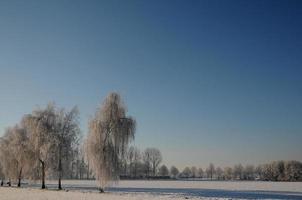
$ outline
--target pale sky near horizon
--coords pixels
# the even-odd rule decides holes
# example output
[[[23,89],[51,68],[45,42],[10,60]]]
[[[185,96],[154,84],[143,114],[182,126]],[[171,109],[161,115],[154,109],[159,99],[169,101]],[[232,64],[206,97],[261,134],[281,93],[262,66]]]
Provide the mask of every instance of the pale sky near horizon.
[[[55,101],[58,106],[70,107],[77,105],[80,111],[82,132],[86,135],[88,119],[110,91],[119,91],[127,105],[129,112],[137,121],[136,145],[141,148],[156,147],[162,151],[165,165],[175,165],[181,168],[192,165],[206,167],[210,162],[223,166],[239,163],[249,163],[256,164],[278,159],[289,160],[294,159],[302,161],[302,18],[302,1],[296,1],[145,1],[67,1],[11,1],[0,1],[0,136],[6,128],[18,122],[24,114],[29,113],[37,106],[44,106],[51,101]]]

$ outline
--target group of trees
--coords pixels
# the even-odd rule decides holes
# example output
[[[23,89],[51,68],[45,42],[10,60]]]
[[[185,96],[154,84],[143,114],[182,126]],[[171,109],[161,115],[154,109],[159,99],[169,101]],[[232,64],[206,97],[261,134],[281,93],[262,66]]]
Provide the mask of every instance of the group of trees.
[[[240,164],[235,165],[232,167],[226,167],[222,169],[221,167],[215,167],[212,163],[204,170],[201,168],[191,167],[185,167],[181,173],[176,173],[172,174],[172,167],[171,170],[171,177],[186,178],[198,178],[207,179],[214,180],[212,179],[219,180],[253,180],[276,181],[302,181],[302,163],[298,161],[275,161],[265,164],[259,165],[256,167],[252,165],[248,165],[244,166]]]
[[[137,147],[131,146],[126,153],[125,159],[122,161],[121,172],[120,176],[127,178],[149,178],[159,176],[163,176],[162,173],[162,169],[158,167],[162,161],[162,155],[159,149],[155,148],[147,148],[143,151],[140,151]]]
[[[80,131],[78,124],[78,109],[75,107],[69,111],[57,108],[54,104],[50,104],[44,109],[39,109],[35,110],[30,114],[26,115],[22,118],[21,122],[13,127],[6,130],[4,135],[0,140],[0,163],[2,170],[2,179],[7,178],[10,184],[11,180],[18,180],[18,186],[21,187],[21,179],[24,177],[35,180],[40,178],[42,183],[42,188],[45,188],[45,180],[46,174],[54,176],[58,179],[58,188],[61,189],[61,180],[64,172],[68,170],[71,156],[77,148],[79,139]]]
[[[46,177],[58,178],[58,189],[62,189],[61,178],[82,178],[86,172],[88,178],[92,173],[98,181],[101,192],[108,182],[114,180],[118,179],[120,173],[121,165],[130,142],[134,137],[136,123],[133,118],[126,116],[127,110],[121,99],[120,95],[116,93],[110,93],[106,98],[102,105],[97,111],[95,115],[89,122],[89,132],[86,141],[81,144],[81,137],[78,119],[79,115],[78,109],[75,107],[68,111],[62,108],[58,108],[53,104],[49,104],[46,108],[40,109],[36,109],[30,114],[24,115],[20,123],[6,130],[4,136],[0,138],[0,176],[3,186],[3,180],[7,179],[10,186],[11,181],[17,181],[19,188],[21,185],[21,178],[26,178],[32,180],[41,180],[41,186],[43,190],[46,187],[45,182]],[[150,159],[151,164],[154,168],[154,160]]]
[[[252,165],[243,166],[239,164],[233,167],[215,168],[214,164],[210,164],[204,171],[202,168],[191,167],[187,167],[180,173],[178,169],[174,166],[169,169],[164,165],[160,165],[163,159],[160,151],[155,148],[148,148],[141,152],[137,147],[129,146],[130,142],[134,139],[136,126],[136,122],[133,118],[126,115],[127,111],[126,107],[123,103],[119,94],[115,93],[110,93],[95,114],[89,121],[89,131],[86,139],[82,140],[79,125],[79,113],[76,107],[69,110],[57,107],[53,104],[49,104],[46,108],[40,109],[36,109],[30,114],[24,115],[20,123],[6,130],[4,134],[0,139],[0,170],[1,186],[5,178],[10,185],[12,181],[16,181],[20,188],[22,178],[33,180],[41,180],[41,187],[46,188],[45,181],[46,177],[51,178],[56,178],[58,181],[58,189],[62,189],[61,182],[62,178],[89,178],[94,177],[97,181],[101,192],[110,181],[117,180],[122,176],[128,178],[146,178],[161,177],[182,178],[202,178],[224,180],[256,180],[254,179],[277,181],[302,181],[302,163],[297,161],[277,161],[255,167]]]

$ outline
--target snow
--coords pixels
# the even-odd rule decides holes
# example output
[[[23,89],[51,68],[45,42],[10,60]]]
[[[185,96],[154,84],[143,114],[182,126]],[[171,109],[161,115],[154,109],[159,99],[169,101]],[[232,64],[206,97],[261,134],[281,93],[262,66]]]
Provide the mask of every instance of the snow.
[[[216,199],[220,200],[231,199],[302,199],[302,182],[272,182],[250,181],[167,181],[122,181],[107,188],[105,194],[101,194],[97,192],[95,181],[91,181],[63,180],[63,187],[66,191],[56,191],[57,183],[56,181],[47,181],[47,186],[49,190],[42,190],[38,189],[40,185],[36,184],[24,185],[25,188],[21,189],[15,188],[0,187],[0,199],[30,199],[34,200],[43,199],[51,200],[70,199],[76,200],[89,199],[106,199],[110,200],[121,199],[142,199],[146,200],[169,199]]]
[[[138,194],[134,194],[124,193],[126,194],[118,193],[102,193],[104,194],[96,193],[92,193],[76,191],[69,191],[71,192],[61,191],[44,190],[38,189],[32,189],[26,188],[28,189],[8,188],[0,188],[0,199],[7,200],[21,200],[25,199],[36,200],[87,200],[129,200],[129,199],[134,200],[150,200],[156,199],[165,200],[165,199],[169,200],[173,199],[178,200],[185,198],[181,196],[169,195],[154,195],[146,193]]]

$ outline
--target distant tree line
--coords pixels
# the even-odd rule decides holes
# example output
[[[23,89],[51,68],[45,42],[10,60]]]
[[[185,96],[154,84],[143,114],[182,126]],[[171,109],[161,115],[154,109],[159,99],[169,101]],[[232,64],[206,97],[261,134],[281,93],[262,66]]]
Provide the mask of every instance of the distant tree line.
[[[302,163],[298,161],[274,161],[266,164],[262,164],[255,167],[254,165],[248,165],[244,166],[240,164],[235,165],[232,167],[226,167],[222,169],[221,167],[216,167],[211,163],[204,171],[202,168],[190,167],[185,167],[182,172],[178,172],[177,168],[173,167],[172,166],[170,176],[176,178],[196,178],[210,180],[251,180],[274,181],[302,181]],[[174,172],[172,174],[172,167]]]

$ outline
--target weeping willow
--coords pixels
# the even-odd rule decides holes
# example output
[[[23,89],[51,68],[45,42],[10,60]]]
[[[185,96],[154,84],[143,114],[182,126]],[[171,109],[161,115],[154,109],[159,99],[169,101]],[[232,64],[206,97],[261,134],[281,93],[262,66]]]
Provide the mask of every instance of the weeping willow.
[[[101,107],[96,112],[94,117],[89,122],[89,132],[87,138],[86,149],[90,163],[95,174],[97,182],[101,192],[103,192],[105,187],[111,182],[119,180],[120,164],[121,160],[124,158],[128,145],[134,138],[136,123],[134,119],[126,115],[127,110],[121,99],[120,95],[116,93],[110,93],[106,98]]]

